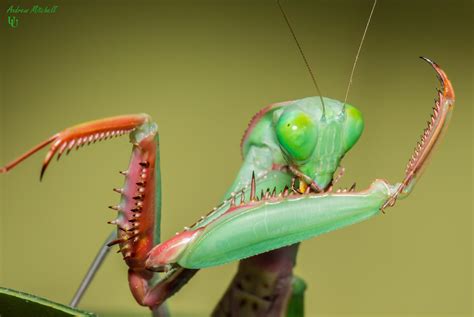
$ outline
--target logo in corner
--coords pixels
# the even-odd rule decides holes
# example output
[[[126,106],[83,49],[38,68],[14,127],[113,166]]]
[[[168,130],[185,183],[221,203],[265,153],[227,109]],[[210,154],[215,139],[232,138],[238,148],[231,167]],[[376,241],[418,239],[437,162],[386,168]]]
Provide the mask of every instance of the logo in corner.
[[[12,28],[17,28],[19,24],[19,17],[21,16],[22,18],[27,15],[38,15],[36,16],[42,15],[42,16],[55,14],[58,12],[59,6],[57,5],[42,6],[38,5],[33,5],[29,7],[25,6],[15,5],[10,5],[6,11],[8,25]]]
[[[15,16],[8,16],[8,24],[13,28],[17,28],[19,23],[19,19]]]

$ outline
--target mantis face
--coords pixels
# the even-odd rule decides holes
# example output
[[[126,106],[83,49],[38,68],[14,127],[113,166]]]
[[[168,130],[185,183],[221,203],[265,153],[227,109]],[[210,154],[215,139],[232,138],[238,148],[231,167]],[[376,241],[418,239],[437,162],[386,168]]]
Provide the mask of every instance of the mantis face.
[[[243,139],[243,147],[244,155],[250,146],[267,147],[271,149],[273,164],[287,165],[292,173],[304,182],[303,187],[309,186],[318,193],[329,185],[342,157],[350,150],[357,141],[362,133],[364,126],[363,118],[360,111],[352,105],[347,104],[343,106],[342,102],[327,98],[323,98],[325,111],[319,97],[310,97],[294,101],[273,105],[264,110],[253,119]]]

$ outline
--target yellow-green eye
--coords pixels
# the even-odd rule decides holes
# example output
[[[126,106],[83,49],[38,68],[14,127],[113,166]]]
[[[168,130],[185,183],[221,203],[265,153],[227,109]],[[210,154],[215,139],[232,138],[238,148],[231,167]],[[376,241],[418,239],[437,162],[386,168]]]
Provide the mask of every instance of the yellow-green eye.
[[[290,109],[283,112],[278,121],[276,127],[276,132],[278,140],[281,145],[292,158],[298,161],[306,160],[311,154],[316,146],[317,130],[312,118],[308,115],[300,110],[295,109],[291,110]]]

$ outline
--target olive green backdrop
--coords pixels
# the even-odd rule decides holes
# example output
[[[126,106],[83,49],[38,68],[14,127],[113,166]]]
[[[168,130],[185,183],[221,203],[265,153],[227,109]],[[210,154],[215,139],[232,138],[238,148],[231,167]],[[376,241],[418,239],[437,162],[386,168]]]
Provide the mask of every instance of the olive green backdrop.
[[[163,185],[163,238],[169,237],[217,204],[240,165],[239,139],[253,114],[269,103],[300,98],[316,94],[297,49],[274,1],[67,1],[53,0],[34,3],[60,6],[56,15],[21,15],[17,29],[9,28],[5,11],[10,4],[28,6],[34,2],[2,1],[0,6],[1,62],[0,163],[6,162],[61,129],[80,122],[118,114],[148,112],[160,125]],[[308,316],[343,316],[471,315],[472,309],[472,57],[472,1],[379,1],[360,59],[348,101],[363,111],[367,127],[358,145],[342,161],[347,170],[341,185],[356,183],[363,189],[376,177],[398,182],[403,177],[405,166],[430,114],[437,83],[434,72],[418,58],[419,54],[435,59],[447,72],[456,90],[457,104],[449,130],[412,196],[376,219],[302,243],[296,270],[308,283],[306,310]],[[37,180],[45,150],[6,175],[1,175],[0,246],[0,284],[67,304],[99,246],[113,227],[105,223],[115,215],[105,207],[119,199],[110,189],[121,185],[124,179],[116,172],[127,167],[130,148],[126,138],[89,146],[51,164],[42,183]],[[318,1],[282,0],[325,96],[343,100],[351,67],[372,1]],[[128,290],[125,266],[120,257],[112,252],[80,306],[91,311],[130,314],[147,313],[136,304]],[[188,316],[208,315],[227,286],[236,269],[235,263],[201,271],[194,279],[169,301],[172,310]]]

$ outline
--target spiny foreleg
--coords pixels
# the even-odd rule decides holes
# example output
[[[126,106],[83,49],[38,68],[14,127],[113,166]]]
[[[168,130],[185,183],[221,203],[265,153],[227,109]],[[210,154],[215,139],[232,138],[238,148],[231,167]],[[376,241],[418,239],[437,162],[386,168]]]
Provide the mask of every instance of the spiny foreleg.
[[[452,110],[454,109],[455,95],[452,85],[445,72],[433,61],[424,57],[420,57],[433,67],[436,73],[442,89],[438,90],[438,94],[433,109],[433,113],[421,137],[415,148],[414,152],[407,165],[405,176],[400,187],[386,202],[381,208],[382,212],[386,207],[390,207],[394,205],[398,197],[402,198],[407,196],[412,190],[416,182],[419,178],[435,147],[439,142],[442,136],[447,129],[451,116]]]
[[[108,245],[118,244],[124,259],[129,268],[129,279],[131,292],[139,304],[155,308],[163,301],[173,293],[194,274],[197,270],[179,270],[171,272],[154,287],[153,283],[155,273],[146,269],[145,264],[148,253],[154,245],[159,243],[160,230],[161,192],[159,160],[158,127],[147,114],[137,114],[112,117],[88,122],[68,128],[54,135],[0,169],[0,173],[5,173],[36,152],[49,145],[50,147],[43,162],[40,176],[41,180],[55,153],[59,159],[63,153],[67,154],[74,148],[78,149],[84,145],[129,133],[133,148],[128,170],[122,172],[125,177],[124,187],[113,189],[121,195],[120,204],[109,207],[118,211],[118,218],[109,222],[117,226],[117,239],[111,241]],[[93,268],[91,274],[98,268]]]

